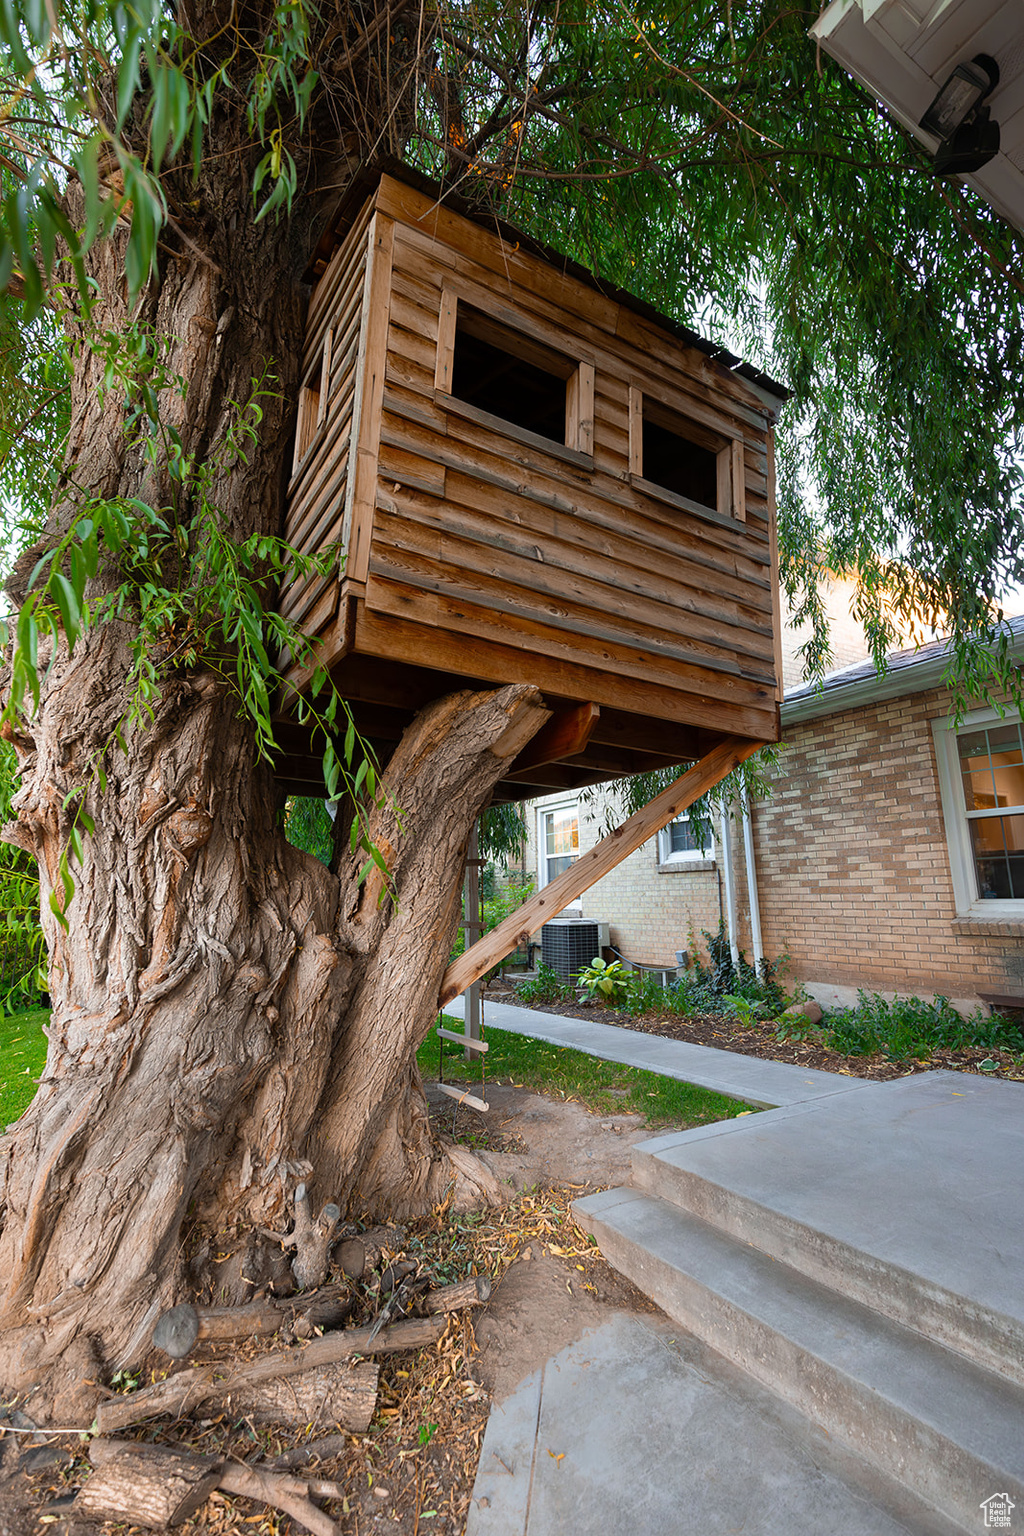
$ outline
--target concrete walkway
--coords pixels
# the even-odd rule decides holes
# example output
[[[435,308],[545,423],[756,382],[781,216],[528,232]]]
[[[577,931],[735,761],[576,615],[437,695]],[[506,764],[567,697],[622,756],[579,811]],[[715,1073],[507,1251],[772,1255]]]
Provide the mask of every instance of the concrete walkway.
[[[614,1313],[610,1321],[561,1351],[490,1411],[465,1536],[759,1536],[951,1536],[958,1528],[876,1476],[819,1432],[808,1436],[805,1420],[664,1317]]]
[[[759,1107],[790,1106],[865,1087],[866,1080],[767,1060],[664,1038],[587,1019],[577,1019],[485,1000],[483,1007],[484,1031],[490,1026],[680,1080]],[[460,997],[448,1005],[445,1012],[452,1017],[464,1019],[464,1000]]]
[[[1018,1428],[1024,1421],[1024,1085],[941,1071],[880,1084],[671,1041],[599,1023],[487,1002],[485,1024],[684,1080],[768,1108],[765,1114],[658,1137],[633,1149],[633,1186],[584,1199],[576,1209],[611,1261],[672,1315],[613,1314],[491,1407],[466,1536],[750,1536],[943,1536],[978,1529],[993,1498],[1024,1510],[1024,1460]]]

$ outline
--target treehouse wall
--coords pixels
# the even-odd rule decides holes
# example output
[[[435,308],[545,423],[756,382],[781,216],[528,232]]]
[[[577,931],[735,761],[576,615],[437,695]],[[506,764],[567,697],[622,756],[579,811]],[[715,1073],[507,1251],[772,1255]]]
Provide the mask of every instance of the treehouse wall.
[[[345,548],[344,578],[316,579],[284,595],[285,610],[324,638],[327,661],[366,655],[471,680],[535,682],[551,699],[592,701],[613,714],[639,717],[641,737],[666,721],[768,741],[777,739],[777,590],[775,581],[770,409],[745,380],[615,299],[391,176],[385,176],[342,238],[315,286],[310,311],[286,537],[309,553],[338,538]]]

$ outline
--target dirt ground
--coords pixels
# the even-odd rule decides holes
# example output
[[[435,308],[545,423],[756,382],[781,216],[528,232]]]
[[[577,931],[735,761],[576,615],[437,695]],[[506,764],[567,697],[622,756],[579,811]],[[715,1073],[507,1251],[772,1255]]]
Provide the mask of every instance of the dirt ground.
[[[635,1114],[594,1114],[580,1105],[510,1086],[489,1086],[487,1116],[456,1106],[427,1085],[437,1130],[474,1147],[509,1190],[504,1211],[429,1225],[411,1237],[419,1252],[443,1256],[462,1244],[473,1268],[495,1274],[490,1304],[473,1314],[461,1314],[440,1344],[412,1361],[407,1355],[384,1358],[377,1415],[368,1435],[349,1435],[343,1453],[314,1466],[315,1475],[341,1484],[346,1498],[324,1503],[341,1536],[391,1531],[398,1536],[461,1536],[490,1401],[500,1401],[545,1360],[603,1320],[610,1308],[654,1311],[649,1301],[613,1271],[571,1220],[571,1201],[589,1191],[622,1182],[628,1177],[630,1148],[652,1133]],[[135,1527],[75,1518],[74,1495],[89,1473],[81,1437],[35,1434],[15,1410],[13,1419],[0,1420],[0,1536],[135,1536]],[[157,1421],[139,1427],[132,1437],[227,1455],[258,1465],[306,1438],[293,1432],[280,1438],[222,1421]],[[302,1528],[284,1516],[240,1497],[214,1494],[201,1511],[178,1529],[184,1536],[291,1536]],[[310,1432],[309,1439],[330,1432],[329,1424]]]

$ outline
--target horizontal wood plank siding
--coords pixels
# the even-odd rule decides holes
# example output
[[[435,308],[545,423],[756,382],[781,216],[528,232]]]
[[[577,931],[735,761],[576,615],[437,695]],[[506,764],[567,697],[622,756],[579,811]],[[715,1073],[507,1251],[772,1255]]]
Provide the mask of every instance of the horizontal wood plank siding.
[[[652,719],[769,741],[777,736],[777,610],[770,419],[760,397],[735,373],[595,288],[386,175],[324,270],[311,300],[303,364],[306,399],[319,404],[320,421],[290,484],[286,536],[306,553],[319,550],[350,528],[354,554],[344,580],[355,595],[353,652],[456,676],[535,683],[556,698],[589,700],[645,721],[647,752]],[[527,338],[536,357],[574,358],[581,366],[566,383],[572,443],[550,447],[526,425],[505,431],[494,407],[451,400],[452,336],[463,304]],[[638,438],[648,398],[694,426],[694,440],[718,453],[717,511],[643,484]],[[301,582],[283,596],[283,610],[327,635],[339,578]],[[319,359],[327,402],[315,398]]]
[[[619,306],[441,208],[412,223],[425,209],[419,194],[385,180],[378,203],[396,218],[376,513],[368,566],[367,607],[423,627],[424,662],[438,633],[438,666],[450,632],[508,641],[561,660],[576,655],[582,671],[611,671],[692,695],[710,689],[732,707],[760,711],[775,694],[771,548],[767,509],[767,430],[764,410],[743,383],[637,317],[624,320]],[[595,366],[593,460],[577,463],[446,406],[435,385],[442,296],[453,294],[540,341],[561,336],[563,350]],[[741,475],[746,520],[700,516],[641,493],[630,476],[630,386],[735,443],[732,472]],[[575,692],[589,698],[582,679]]]
[[[310,301],[303,358],[303,378],[317,365],[330,338],[326,409],[321,408],[321,424],[290,482],[284,538],[303,554],[315,554],[341,539],[348,477],[365,270],[367,233],[373,202],[368,202],[316,285]],[[317,575],[293,583],[281,594],[280,612],[313,636],[329,625],[338,605],[339,574]]]

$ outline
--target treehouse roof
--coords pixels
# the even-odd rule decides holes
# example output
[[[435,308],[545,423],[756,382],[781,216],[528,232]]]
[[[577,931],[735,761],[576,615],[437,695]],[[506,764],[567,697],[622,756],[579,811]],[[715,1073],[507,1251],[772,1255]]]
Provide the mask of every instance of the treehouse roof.
[[[553,247],[541,242],[519,227],[501,218],[494,210],[461,196],[454,190],[391,157],[381,157],[357,172],[343,195],[317,245],[307,273],[312,278],[320,277],[382,176],[387,175],[442,203],[454,212],[534,256],[660,328],[751,384],[759,394],[771,397],[766,402],[774,412],[790,397],[789,389],[721,345],[707,339],[629,291],[622,289]]]

